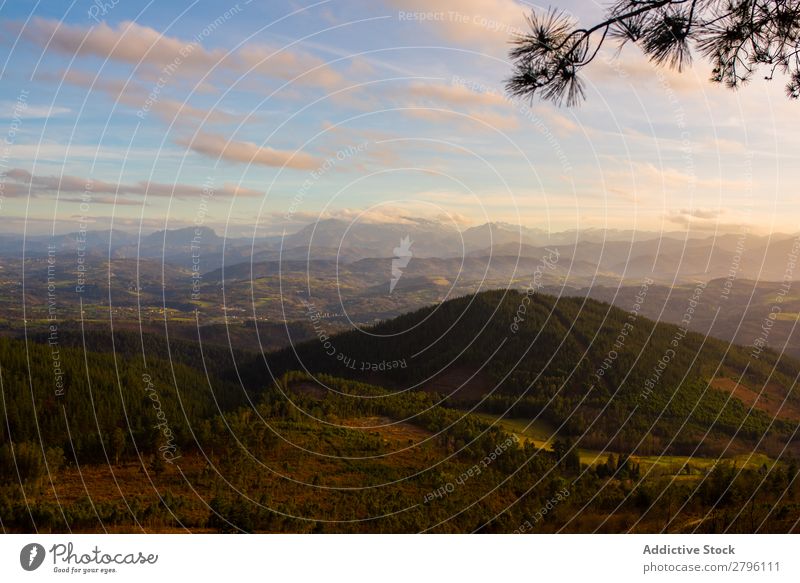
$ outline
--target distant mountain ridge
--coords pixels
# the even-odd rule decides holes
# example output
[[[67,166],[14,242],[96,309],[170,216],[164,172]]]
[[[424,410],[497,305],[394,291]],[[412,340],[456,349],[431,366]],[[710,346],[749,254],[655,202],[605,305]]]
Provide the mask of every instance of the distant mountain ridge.
[[[599,248],[609,252],[603,256],[620,258],[619,248],[634,247],[632,258],[657,248],[672,249],[684,244],[693,249],[701,242],[733,254],[741,236],[728,234],[711,237],[703,233],[638,231],[610,229],[592,229],[549,232],[545,229],[498,222],[492,222],[459,230],[453,225],[425,219],[402,218],[396,223],[362,222],[331,218],[310,224],[284,237],[223,237],[209,226],[187,227],[155,231],[141,236],[118,229],[68,233],[52,237],[40,235],[23,237],[11,235],[0,236],[0,255],[18,258],[24,249],[27,257],[46,255],[51,244],[60,252],[76,251],[78,244],[90,255],[155,258],[187,266],[186,252],[191,247],[199,248],[204,257],[204,270],[210,270],[239,259],[258,261],[286,258],[337,259],[346,262],[369,258],[391,257],[393,248],[407,235],[414,242],[414,257],[438,258],[490,255],[528,255],[543,247],[573,248],[576,259],[597,261]],[[771,238],[751,235],[745,239],[748,249],[767,247],[777,255],[786,254],[782,247],[791,246],[792,235],[776,234]],[[604,271],[610,262],[604,261],[601,266]]]

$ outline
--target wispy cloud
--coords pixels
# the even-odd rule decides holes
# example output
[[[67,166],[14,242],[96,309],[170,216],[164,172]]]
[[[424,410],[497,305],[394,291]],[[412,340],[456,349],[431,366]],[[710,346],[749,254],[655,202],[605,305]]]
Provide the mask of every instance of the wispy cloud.
[[[508,102],[503,96],[497,93],[478,92],[460,84],[433,82],[412,82],[408,87],[406,94],[410,99],[418,103],[434,103],[439,104],[443,103],[454,106],[503,106]]]
[[[188,103],[160,96],[154,99],[147,88],[130,79],[126,81],[109,79],[102,77],[96,78],[86,73],[76,70],[64,71],[60,77],[49,75],[40,78],[61,80],[72,85],[104,93],[116,102],[123,104],[143,113],[152,111],[169,124],[174,121],[182,121],[186,118],[196,121],[200,120],[210,123],[226,123],[240,120],[241,116],[234,115],[229,112],[216,109],[209,110],[193,106]]]
[[[520,121],[513,109],[510,102],[499,93],[477,91],[464,85],[446,82],[430,81],[426,82],[412,82],[408,86],[393,90],[384,101],[393,102],[403,108],[403,112],[406,116],[431,122],[447,124],[460,123],[462,127],[484,124],[503,131],[517,129],[520,125]]]
[[[711,231],[722,231],[731,232],[740,230],[749,224],[746,216],[735,216],[724,209],[700,208],[696,209],[681,209],[676,211],[668,212],[664,218],[669,222],[692,230]]]
[[[173,197],[183,199],[198,199],[208,187],[182,184],[171,184],[143,181],[131,184],[114,183],[90,178],[65,175],[60,176],[50,175],[33,175],[29,171],[19,168],[7,170],[2,176],[5,180],[5,195],[9,197],[44,196],[52,196],[58,193],[72,195],[79,193],[90,194],[92,203],[114,203],[114,198],[96,197],[95,194],[117,195],[117,204],[126,204],[124,197],[128,195],[160,197]],[[221,188],[213,188],[213,195],[223,197],[259,197],[265,194],[261,191],[225,183]],[[78,200],[71,196],[67,196],[61,200],[71,201]]]
[[[181,61],[181,67],[209,68],[227,56],[225,50],[207,50],[195,43],[164,35],[154,29],[129,21],[122,22],[113,28],[104,22],[94,26],[71,25],[60,21],[36,17],[26,26],[19,22],[10,22],[5,26],[11,31],[20,32],[24,38],[33,43],[53,51],[71,55],[100,57],[135,65],[147,64],[165,66],[173,63],[176,58],[187,52],[186,47],[194,46]]]
[[[461,127],[472,126],[472,130],[484,125],[501,130],[511,130],[519,127],[519,120],[511,115],[505,115],[491,111],[472,111],[463,113],[448,109],[413,107],[402,110],[407,116],[435,123],[446,124],[458,123]]]
[[[199,132],[193,137],[180,138],[175,142],[207,157],[240,163],[260,165],[274,167],[282,167],[305,170],[312,170],[319,167],[322,162],[312,155],[300,151],[280,150],[265,146],[260,146],[252,142],[231,140],[217,134]]]
[[[132,65],[138,68],[167,68],[170,78],[203,75],[213,68],[234,73],[238,76],[247,73],[283,81],[296,80],[297,84],[331,89],[344,83],[344,77],[323,60],[305,51],[249,43],[238,50],[207,49],[198,42],[165,35],[152,28],[128,21],[113,26],[103,23],[93,26],[70,25],[56,20],[35,18],[25,26],[19,22],[8,22],[5,29],[20,33],[27,40],[51,51],[72,56],[95,57]],[[144,70],[139,72],[146,77],[153,72]]]
[[[24,119],[40,119],[67,114],[71,112],[70,108],[53,106],[27,104],[23,107],[18,107],[18,103],[7,101],[0,101],[0,119],[10,119],[15,116]]]
[[[366,224],[402,224],[410,226],[435,222],[450,226],[454,225],[463,226],[473,224],[473,219],[463,214],[455,212],[431,212],[430,204],[417,200],[409,200],[399,204],[388,204],[366,210],[357,208],[343,208],[326,210],[318,213],[308,212],[297,212],[292,217],[292,224],[303,226],[327,219],[335,219],[350,222]],[[282,222],[286,214],[279,212],[275,212],[270,215],[275,221]]]
[[[229,59],[228,64],[234,61],[234,68],[243,71],[251,71],[266,77],[296,82],[298,84],[332,89],[344,85],[345,81],[343,75],[325,63],[322,59],[303,51],[289,50],[278,47],[255,45],[250,45],[244,47]]]

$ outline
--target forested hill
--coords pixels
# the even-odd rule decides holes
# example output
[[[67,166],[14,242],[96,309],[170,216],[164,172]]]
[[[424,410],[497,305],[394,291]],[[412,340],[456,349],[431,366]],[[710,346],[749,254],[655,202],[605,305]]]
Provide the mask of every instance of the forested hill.
[[[0,414],[5,422],[0,434],[0,461],[6,460],[8,452],[1,451],[10,443],[29,443],[46,448],[59,448],[73,461],[104,462],[124,451],[137,451],[148,455],[167,445],[174,450],[193,446],[197,433],[205,428],[204,423],[222,411],[229,411],[247,402],[247,397],[236,382],[218,377],[202,368],[202,364],[190,361],[188,352],[172,359],[149,357],[143,361],[142,351],[116,354],[0,338],[1,385]]]
[[[447,396],[449,406],[468,406],[508,416],[538,417],[556,424],[587,447],[646,452],[712,453],[750,451],[756,446],[766,451],[779,451],[794,432],[800,413],[800,399],[792,385],[800,367],[794,359],[764,351],[755,359],[748,349],[637,316],[635,305],[629,312],[593,300],[504,291],[492,291],[447,301],[365,329],[329,336],[310,304],[309,317],[315,324],[318,338],[267,356],[272,375],[291,370],[303,370],[365,380],[392,388],[434,391]],[[251,370],[264,366],[259,362],[252,362]]]

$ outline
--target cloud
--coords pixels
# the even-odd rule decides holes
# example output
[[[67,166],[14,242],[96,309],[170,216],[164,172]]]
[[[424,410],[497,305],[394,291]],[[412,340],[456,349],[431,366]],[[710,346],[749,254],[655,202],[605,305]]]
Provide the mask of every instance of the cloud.
[[[131,80],[125,81],[102,78],[96,78],[86,73],[75,70],[67,70],[58,78],[72,85],[102,92],[110,97],[116,102],[126,105],[141,112],[143,116],[150,110],[168,123],[185,117],[212,123],[223,123],[241,120],[241,116],[237,116],[225,111],[204,109],[190,105],[186,102],[166,98],[159,94],[151,98],[151,91]],[[52,79],[56,78],[50,75],[46,75],[39,78]]]
[[[94,26],[69,25],[57,20],[52,20],[36,17],[26,26],[18,22],[9,23],[6,28],[21,32],[22,36],[32,43],[64,54],[80,56],[91,56],[123,62],[135,65],[146,64],[165,66],[174,62],[176,58],[181,59],[181,66],[207,68],[217,63],[225,57],[226,52],[221,50],[208,51],[196,43],[166,36],[151,28],[129,21],[122,22],[113,28],[104,22]]]
[[[143,199],[141,200],[136,200],[110,196],[93,196],[91,200],[91,205],[99,204],[104,205],[127,206],[135,206],[140,207],[144,205],[148,206]],[[82,204],[86,202],[79,197],[73,196],[59,196],[59,202],[64,203]]]
[[[698,145],[699,149],[712,154],[719,155],[747,155],[750,151],[748,145],[744,140],[738,141],[725,139],[718,136],[714,136],[702,141]]]
[[[404,108],[403,112],[405,116],[437,123],[451,124],[457,121],[467,125],[476,125],[467,120],[463,115],[476,121],[485,123],[499,130],[510,130],[518,128],[520,123],[509,101],[501,93],[477,91],[463,84],[457,83],[430,83],[414,82],[407,87],[396,90],[386,97]]]
[[[502,130],[512,130],[519,127],[519,121],[516,117],[489,111],[479,111],[459,112],[447,109],[442,109],[418,107],[413,107],[402,110],[406,116],[435,123],[450,124],[457,122],[469,126],[479,126],[484,123],[495,129]]]
[[[725,209],[700,209],[682,209],[670,212],[665,215],[665,219],[669,222],[694,230],[711,231],[735,231],[740,230],[749,223],[744,217],[737,217],[726,222],[721,222],[720,218],[727,213]]]
[[[498,90],[476,84],[480,89],[473,88],[466,80],[450,83],[413,83],[405,90],[396,91],[385,99],[392,99],[404,106],[413,106],[404,113],[409,116],[435,122],[452,123],[456,118],[447,114],[447,110],[466,115],[500,130],[514,130],[523,125],[526,116],[519,113],[528,111],[528,107],[512,100]],[[557,135],[566,136],[577,132],[580,128],[578,124],[549,105],[539,105],[529,110],[536,119],[540,120]]]
[[[344,153],[346,160],[337,160],[336,168],[351,170],[358,172],[369,172],[374,168],[388,168],[413,165],[410,159],[417,156],[425,156],[428,169],[437,166],[432,155],[453,154],[454,148],[435,141],[400,136],[396,133],[373,127],[363,128],[356,128],[343,125],[336,125],[326,120],[322,125],[324,131],[314,143],[319,155],[328,158],[341,157]]]
[[[300,151],[279,150],[268,147],[258,145],[252,142],[230,140],[221,135],[202,132],[198,132],[194,138],[182,138],[175,142],[208,157],[249,164],[256,164],[273,167],[283,167],[304,170],[311,170],[319,167],[322,162],[315,157]]]
[[[365,210],[358,208],[347,208],[329,209],[319,213],[307,212],[299,212],[292,215],[292,222],[303,226],[323,220],[333,219],[362,224],[400,224],[412,226],[429,224],[433,222],[449,226],[456,225],[471,225],[474,221],[465,215],[455,212],[431,212],[431,205],[419,200],[408,200],[401,204],[382,205]],[[280,212],[274,212],[269,216],[276,221],[284,222],[285,214]]]
[[[122,22],[112,27],[105,23],[93,26],[68,25],[56,20],[34,18],[30,23],[12,22],[6,24],[6,29],[21,34],[26,40],[47,50],[72,56],[95,57],[150,69],[138,72],[145,78],[154,78],[152,68],[161,69],[162,76],[170,78],[190,75],[205,74],[212,68],[233,73],[238,77],[250,71],[260,76],[286,81],[296,79],[297,84],[330,89],[344,84],[344,77],[321,59],[307,52],[260,45],[246,45],[237,51],[204,48],[199,42],[167,36],[154,29],[129,21]]]
[[[634,163],[637,179],[646,178],[668,189],[684,189],[691,188],[708,189],[746,190],[752,186],[748,180],[735,180],[709,177],[701,178],[692,171],[666,167],[658,167],[650,163]]]
[[[724,190],[728,192],[736,191],[745,192],[753,186],[749,180],[738,180],[709,176],[703,176],[697,173],[693,165],[688,166],[684,169],[661,165],[657,166],[648,162],[641,162],[609,156],[603,167],[603,173],[606,182],[610,187],[625,190],[636,188],[636,195],[644,194],[676,195],[689,196],[696,193],[719,191]],[[595,180],[587,174],[582,178]]]
[[[154,159],[179,161],[185,155],[181,149],[168,147],[155,149],[150,147],[129,148],[124,145],[95,144],[69,143],[62,140],[44,139],[38,142],[28,143],[17,143],[6,146],[9,160],[35,160],[37,166],[50,163],[59,171],[64,165],[65,159],[72,163],[83,162],[94,164],[101,163],[112,165],[118,168],[118,163],[135,161],[151,164]]]
[[[69,108],[52,106],[36,106],[26,103],[21,108],[17,102],[5,101],[0,101],[0,119],[12,119],[12,116],[17,116],[23,119],[43,119],[72,112]]]
[[[584,71],[588,79],[601,84],[619,84],[626,88],[630,83],[639,88],[650,88],[657,87],[660,92],[688,93],[696,95],[713,86],[708,80],[709,76],[704,65],[689,68],[681,72],[671,68],[655,64],[636,46],[626,46],[618,55],[616,50],[601,49],[596,58]]]
[[[554,132],[560,136],[565,136],[577,132],[580,128],[577,123],[564,115],[556,111],[552,105],[541,105],[533,108],[533,112],[547,124]]]
[[[96,194],[117,195],[117,204],[134,204],[122,198],[128,195],[155,197],[172,197],[189,200],[199,198],[208,187],[183,184],[169,184],[146,181],[129,184],[122,184],[69,175],[57,176],[33,175],[25,169],[14,168],[1,175],[6,181],[4,192],[7,197],[26,197],[30,195],[34,197],[82,193],[91,195],[91,203],[114,203],[114,198],[106,197],[96,197]],[[265,195],[263,191],[238,186],[226,183],[220,188],[213,188],[213,195],[224,197],[260,197]],[[77,201],[74,197],[67,196],[61,200],[71,202]]]
[[[235,55],[235,59],[239,61],[239,67],[243,70],[252,70],[267,77],[289,81],[293,80],[299,84],[332,89],[343,86],[345,82],[341,74],[326,64],[322,59],[305,52],[289,50],[267,46],[255,46],[251,45],[244,47]]]
[[[444,103],[451,106],[504,106],[509,102],[501,94],[489,92],[477,92],[461,84],[427,83],[416,82],[410,84],[406,92],[408,98],[417,103]]]
[[[685,216],[707,220],[719,218],[725,212],[724,209],[698,208],[699,209],[680,209],[679,214]]]

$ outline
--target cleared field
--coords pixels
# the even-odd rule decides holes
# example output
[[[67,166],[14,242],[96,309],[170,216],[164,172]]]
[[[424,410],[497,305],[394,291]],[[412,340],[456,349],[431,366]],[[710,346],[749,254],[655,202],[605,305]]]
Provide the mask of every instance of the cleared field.
[[[681,456],[631,456],[632,460],[641,465],[642,472],[650,471],[656,475],[702,476],[721,463],[733,464],[735,468],[757,470],[764,466],[770,467],[774,462],[766,455],[754,453],[755,454],[745,454],[724,458],[712,458]]]
[[[533,421],[529,419],[521,418],[501,418],[496,415],[484,413],[473,413],[474,416],[487,422],[492,423],[515,436],[523,443],[530,443],[536,447],[544,449],[551,450],[554,437],[554,428],[545,422],[540,420]]]
[[[753,453],[721,458],[682,456],[644,456],[632,455],[630,460],[639,465],[643,474],[647,472],[652,476],[677,476],[683,479],[700,478],[720,463],[732,464],[737,468],[757,470],[765,465],[769,468],[775,461],[763,454]],[[540,420],[533,421],[523,418],[500,418],[496,415],[476,412],[474,416],[496,425],[517,437],[521,442],[528,443],[542,449],[551,450],[554,439],[554,428]],[[579,449],[580,463],[589,466],[606,463],[610,455],[619,456],[620,452]]]
[[[746,405],[762,411],[772,416],[792,421],[796,421],[800,416],[800,404],[795,394],[788,396],[789,390],[775,383],[767,383],[764,387],[752,388],[729,378],[720,377],[711,381],[711,386],[730,394],[741,401]]]
[[[776,319],[780,321],[785,321],[792,322],[796,320],[800,319],[800,313],[794,312],[784,312],[776,314]]]
[[[409,445],[421,442],[431,436],[432,433],[422,428],[407,422],[396,422],[387,417],[362,417],[343,420],[342,425],[356,429],[360,429],[379,436],[383,439],[384,443],[396,443],[404,445]]]

